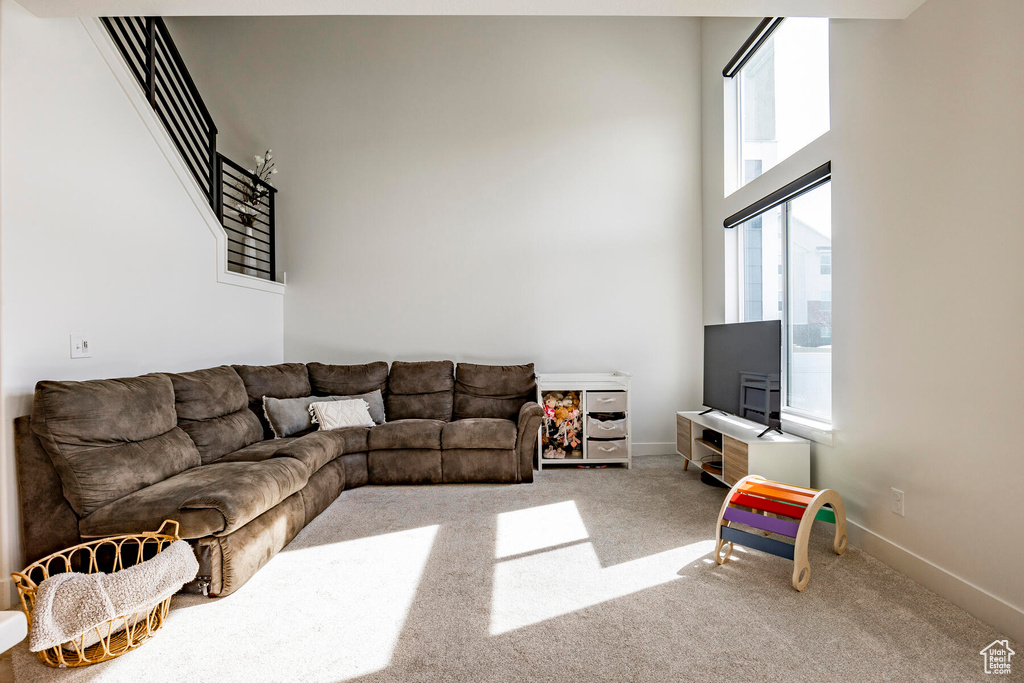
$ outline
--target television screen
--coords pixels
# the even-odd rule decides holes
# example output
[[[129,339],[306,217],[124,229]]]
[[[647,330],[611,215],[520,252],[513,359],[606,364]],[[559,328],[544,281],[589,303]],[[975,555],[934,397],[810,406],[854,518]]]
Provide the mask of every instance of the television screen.
[[[780,427],[779,414],[781,402],[781,321],[770,321],[712,325],[705,326],[703,403],[706,407],[721,410],[767,426]]]

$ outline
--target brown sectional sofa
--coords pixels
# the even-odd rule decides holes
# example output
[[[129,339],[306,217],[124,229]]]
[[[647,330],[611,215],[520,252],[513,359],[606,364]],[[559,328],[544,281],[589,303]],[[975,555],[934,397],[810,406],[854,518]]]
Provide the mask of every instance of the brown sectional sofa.
[[[272,366],[224,366],[185,373],[156,373],[130,378],[82,381],[45,381],[37,384],[32,413],[14,421],[25,556],[30,562],[87,538],[156,529],[165,518],[179,521],[181,535],[192,543],[200,563],[200,584],[213,595],[224,596],[237,589],[346,489],[369,484],[405,484],[532,481],[536,438],[543,411],[535,402],[534,365],[488,366],[440,361],[409,363],[347,365],[286,363]],[[354,427],[275,438],[262,409],[264,397],[349,396],[379,390],[385,398],[387,422],[373,427]]]

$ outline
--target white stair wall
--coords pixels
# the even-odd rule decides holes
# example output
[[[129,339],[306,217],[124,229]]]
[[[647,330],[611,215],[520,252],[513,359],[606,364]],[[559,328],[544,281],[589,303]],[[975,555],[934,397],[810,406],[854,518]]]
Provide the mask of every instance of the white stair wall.
[[[79,379],[126,376],[153,371],[184,371],[228,363],[275,364],[283,359],[283,285],[226,271],[224,232],[100,24],[94,19],[38,19],[13,1],[0,3],[0,276],[3,299],[0,326],[0,578],[21,567],[20,527],[12,434],[12,418],[29,413],[34,384],[40,379]],[[88,333],[93,357],[71,361],[69,334]],[[10,580],[0,582],[0,609],[10,603]]]

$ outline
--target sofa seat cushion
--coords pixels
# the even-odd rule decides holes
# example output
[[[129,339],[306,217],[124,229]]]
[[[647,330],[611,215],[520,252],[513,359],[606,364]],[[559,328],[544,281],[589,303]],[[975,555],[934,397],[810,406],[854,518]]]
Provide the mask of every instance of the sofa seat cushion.
[[[414,449],[428,449],[441,450],[441,433],[445,424],[442,420],[420,419],[406,419],[386,423],[375,427],[370,430],[368,437],[368,449],[373,450]]]
[[[263,440],[223,456],[214,462],[216,463],[233,462],[259,462],[274,457],[279,449],[301,437],[290,437],[288,438]]]
[[[442,448],[446,450],[451,449],[514,449],[516,444],[516,424],[509,420],[492,418],[475,418],[459,420],[445,424],[442,433]]]
[[[31,426],[60,476],[65,497],[79,516],[85,516],[111,502],[200,464],[200,455],[191,439],[177,425],[174,389],[167,375],[151,374],[131,378],[82,381],[42,381],[37,384],[33,404]]]
[[[388,378],[387,415],[388,420],[421,419],[434,419],[448,421],[452,418],[452,406],[454,383],[454,364],[450,361],[435,361],[413,362],[393,361]]]
[[[260,462],[220,462],[193,468],[105,505],[79,521],[81,535],[91,537],[156,530],[165,519],[176,519],[180,524],[180,536],[191,539],[231,533],[270,509],[303,487],[308,479],[307,466],[295,458],[278,457]]]
[[[292,440],[281,448],[275,453],[274,458],[290,458],[298,460],[306,466],[307,476],[311,476],[324,466],[341,455],[341,441],[330,436],[328,432],[314,432]]]
[[[329,436],[330,432],[313,432],[302,436],[263,441],[225,456],[215,462],[259,462],[274,458],[293,458],[303,463],[310,476],[343,453],[344,437],[338,436]],[[362,444],[357,434],[352,445],[362,445],[365,449],[365,434],[362,438]]]
[[[454,419],[473,418],[501,418],[515,420],[523,404],[536,400],[536,384],[534,364],[499,366],[459,363],[455,371],[454,406]]]
[[[357,427],[348,427],[335,430],[317,432],[315,433],[336,443],[340,455],[356,453],[365,453],[368,449],[368,440],[371,428],[355,426]]]

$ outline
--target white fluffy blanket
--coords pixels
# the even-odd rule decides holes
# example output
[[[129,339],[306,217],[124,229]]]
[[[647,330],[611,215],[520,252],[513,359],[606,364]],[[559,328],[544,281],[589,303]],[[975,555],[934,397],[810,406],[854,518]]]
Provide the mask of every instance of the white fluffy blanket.
[[[144,612],[174,594],[186,583],[195,578],[199,569],[193,550],[187,542],[179,539],[151,559],[114,573],[85,574],[70,572],[55,575],[41,582],[35,595],[28,649],[35,652],[66,643],[86,635],[85,647],[99,641],[101,633],[106,636],[106,628],[95,630],[104,622],[121,617],[130,617],[140,611]]]

